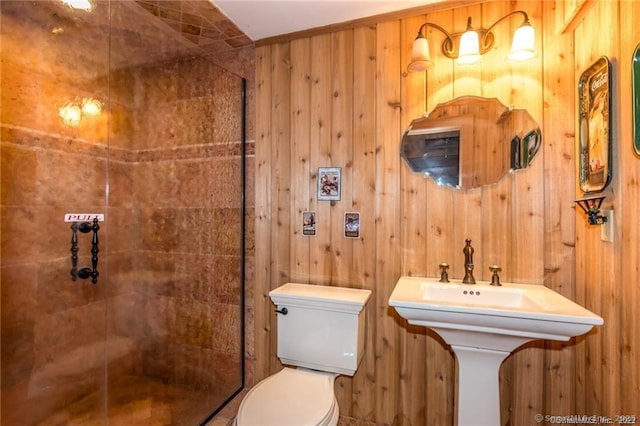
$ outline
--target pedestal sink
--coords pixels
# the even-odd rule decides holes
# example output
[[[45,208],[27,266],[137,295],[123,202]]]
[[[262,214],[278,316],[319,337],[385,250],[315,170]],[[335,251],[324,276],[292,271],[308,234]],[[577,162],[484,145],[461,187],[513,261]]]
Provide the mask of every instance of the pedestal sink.
[[[469,285],[453,280],[449,283],[443,283],[434,278],[400,277],[389,299],[389,304],[411,324],[429,327],[442,337],[451,347],[456,356],[458,365],[458,378],[457,417],[459,426],[498,426],[500,422],[499,395],[499,368],[504,359],[516,348],[527,342],[538,339],[567,341],[572,337],[587,333],[594,325],[603,325],[603,319],[579,305],[543,285],[505,283],[499,287],[480,282],[474,285]]]

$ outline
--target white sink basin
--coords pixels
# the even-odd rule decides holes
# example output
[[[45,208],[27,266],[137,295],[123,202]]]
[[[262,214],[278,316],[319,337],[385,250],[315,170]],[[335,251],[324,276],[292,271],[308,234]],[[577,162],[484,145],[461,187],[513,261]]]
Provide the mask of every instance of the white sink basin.
[[[458,281],[442,283],[433,278],[401,277],[393,290],[389,302],[408,323],[434,328],[449,344],[458,344],[500,350],[511,351],[527,341],[537,339],[568,340],[572,337],[586,333],[595,325],[603,325],[603,319],[567,298],[542,285],[504,283],[502,287],[491,286],[487,283],[472,285],[463,284]]]
[[[502,287],[490,286],[487,282],[470,285],[453,280],[449,283],[442,283],[433,278],[400,277],[389,299],[389,304],[411,324],[429,327],[442,337],[452,348],[458,361],[458,426],[494,426],[500,424],[499,412],[499,389],[498,376],[500,364],[516,348],[529,341],[539,339],[560,340],[564,341],[587,332],[594,326],[603,324],[603,319],[567,298],[542,285],[503,283]]]

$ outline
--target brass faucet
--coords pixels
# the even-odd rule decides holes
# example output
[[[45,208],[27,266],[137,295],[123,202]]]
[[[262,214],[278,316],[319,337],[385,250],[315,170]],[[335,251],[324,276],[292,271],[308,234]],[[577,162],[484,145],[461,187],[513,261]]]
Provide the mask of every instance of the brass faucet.
[[[473,256],[474,250],[471,244],[471,240],[466,238],[466,244],[463,250],[465,257],[465,275],[462,282],[465,284],[476,284],[475,278],[473,276],[473,267],[474,269],[473,260]]]
[[[490,285],[495,286],[502,286],[499,275],[498,273],[502,270],[501,269],[497,264],[496,266],[495,264],[490,267],[489,268],[492,273],[491,281]]]
[[[446,263],[441,263],[439,266],[441,270],[441,277],[439,281],[445,283],[446,283],[450,282],[448,278],[448,271],[449,265]]]

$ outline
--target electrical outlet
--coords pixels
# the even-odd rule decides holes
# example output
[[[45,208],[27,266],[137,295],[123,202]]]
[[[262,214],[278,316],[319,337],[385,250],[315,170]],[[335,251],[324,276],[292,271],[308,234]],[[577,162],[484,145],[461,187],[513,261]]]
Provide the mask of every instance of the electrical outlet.
[[[607,242],[613,242],[614,238],[614,209],[601,209],[602,216],[606,217],[606,221],[601,227],[601,240]]]

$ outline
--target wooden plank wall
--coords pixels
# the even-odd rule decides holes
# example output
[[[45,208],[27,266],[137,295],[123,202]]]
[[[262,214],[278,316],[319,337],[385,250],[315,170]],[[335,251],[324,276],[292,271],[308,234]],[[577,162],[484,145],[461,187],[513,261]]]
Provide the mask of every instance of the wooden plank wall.
[[[502,280],[544,284],[605,316],[606,326],[569,342],[534,342],[507,359],[501,369],[501,424],[519,425],[534,424],[534,414],[640,414],[639,356],[640,344],[632,306],[638,305],[638,158],[630,152],[630,56],[640,36],[637,24],[640,14],[633,1],[594,2],[580,11],[580,22],[562,22],[565,16],[576,16],[570,5],[548,1],[495,1],[380,22],[373,26],[339,29],[260,46],[256,49],[256,207],[255,372],[258,380],[281,369],[275,346],[276,323],[268,291],[290,281],[371,289],[374,293],[366,308],[366,355],[354,378],[340,377],[335,386],[342,416],[383,425],[445,425],[455,423],[455,359],[439,337],[427,329],[408,326],[386,302],[400,275],[437,276],[439,262],[451,264],[450,276],[462,278],[464,239],[471,238],[475,249],[476,279],[489,279],[491,263],[502,266]],[[410,172],[399,156],[400,137],[411,120],[440,103],[462,95],[496,97],[506,105],[526,109],[542,128],[543,146],[530,169],[507,176],[495,185],[464,191],[448,189]],[[573,200],[580,195],[575,182],[575,117],[576,85],[581,71],[603,54],[616,59],[616,163],[609,204],[616,209],[615,243],[600,242],[599,229],[587,226],[583,215],[574,208]],[[526,10],[537,33],[538,58],[520,65],[506,62],[512,32],[521,21],[515,18],[495,28],[496,46],[475,66],[460,66],[440,54],[441,33],[428,30],[434,67],[426,73],[407,73],[411,44],[421,22],[429,21],[455,31],[463,31],[467,16],[485,27],[512,10]],[[342,195],[339,201],[317,201],[317,168],[326,166],[342,167]],[[352,211],[361,213],[361,238],[343,238],[343,213]],[[317,236],[302,236],[301,212],[317,212]],[[606,36],[593,29],[606,28]]]
[[[612,65],[613,86],[612,97],[611,130],[613,137],[613,177],[611,185],[603,194],[607,196],[605,207],[614,209],[615,220],[614,243],[600,241],[600,230],[587,226],[581,218],[576,222],[576,256],[578,260],[576,271],[576,298],[588,308],[600,313],[607,325],[578,343],[576,349],[577,381],[576,402],[578,410],[596,410],[607,415],[626,414],[638,415],[640,408],[640,330],[637,326],[638,315],[636,307],[639,301],[640,284],[638,278],[638,211],[640,159],[634,152],[632,138],[631,60],[634,50],[640,41],[640,30],[637,24],[640,14],[637,0],[614,2],[592,2],[583,14],[583,18],[575,27],[574,38],[581,41],[575,45],[576,81],[580,78],[580,74],[601,56],[608,57]]]
[[[544,27],[543,38],[545,64],[543,68],[544,94],[545,105],[542,131],[545,156],[544,201],[544,257],[545,285],[571,299],[576,301],[575,250],[575,218],[580,216],[575,212],[570,191],[575,180],[574,117],[575,112],[573,100],[575,96],[574,71],[574,57],[568,54],[573,48],[573,34],[550,30],[563,27],[565,22],[554,12],[555,2],[543,2]],[[575,364],[576,339],[566,342],[546,342],[544,387],[545,403],[545,414],[569,413],[575,407],[576,389]]]
[[[618,197],[616,201],[618,223],[615,227],[615,265],[616,279],[609,290],[611,296],[615,298],[613,308],[619,311],[619,323],[614,326],[621,333],[608,343],[616,351],[620,350],[620,355],[614,368],[614,374],[619,375],[618,388],[609,399],[619,404],[608,408],[623,414],[638,414],[640,410],[640,335],[637,306],[640,306],[640,283],[639,276],[640,254],[638,242],[640,235],[638,215],[640,208],[640,157],[633,152],[632,113],[632,92],[629,88],[631,80],[632,56],[640,41],[640,9],[636,0],[625,0],[620,3],[619,18],[619,35],[620,45],[618,70],[615,74],[617,81],[615,93],[619,94],[616,109],[619,120],[616,130],[618,144],[615,159],[620,165],[618,183],[615,187]]]

